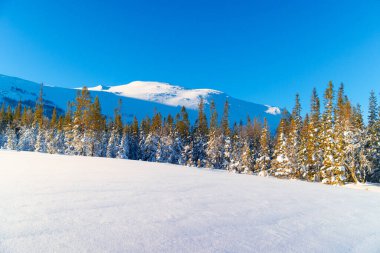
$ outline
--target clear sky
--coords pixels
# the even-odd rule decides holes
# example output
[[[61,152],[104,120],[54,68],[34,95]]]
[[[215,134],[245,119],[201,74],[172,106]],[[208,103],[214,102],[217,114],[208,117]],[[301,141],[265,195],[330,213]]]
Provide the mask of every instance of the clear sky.
[[[172,0],[98,1],[0,0],[0,73],[58,86],[71,87],[102,84],[115,85],[137,80],[163,81],[191,88],[212,88],[222,90],[235,97],[256,102],[292,108],[295,92],[300,93],[304,109],[308,107],[312,87],[316,86],[321,96],[324,88],[330,79],[338,86],[343,81],[348,94],[355,103],[360,102],[366,110],[369,91],[373,89],[380,93],[380,0],[350,1],[304,1],[267,0],[263,1],[221,0]]]

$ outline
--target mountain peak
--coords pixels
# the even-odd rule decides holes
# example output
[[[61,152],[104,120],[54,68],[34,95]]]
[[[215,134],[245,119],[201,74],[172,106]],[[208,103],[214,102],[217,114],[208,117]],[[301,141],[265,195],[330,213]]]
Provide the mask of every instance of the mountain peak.
[[[222,94],[223,92],[215,90],[209,89],[186,89],[183,87],[166,83],[150,81],[134,81],[127,84],[115,86],[107,87],[107,89],[99,89],[102,87],[98,86],[88,89],[92,90],[110,92],[122,96],[151,101],[172,106],[184,106],[190,109],[196,109],[198,105],[200,98],[202,97],[206,99],[212,94]]]

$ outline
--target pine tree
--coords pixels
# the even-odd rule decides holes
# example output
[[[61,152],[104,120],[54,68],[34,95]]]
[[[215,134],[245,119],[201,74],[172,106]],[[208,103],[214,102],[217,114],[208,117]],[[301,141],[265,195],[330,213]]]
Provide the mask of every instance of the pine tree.
[[[38,152],[46,153],[47,152],[46,137],[46,131],[43,126],[38,126],[37,129],[37,133],[35,145],[35,151]]]
[[[345,123],[346,129],[344,135],[344,165],[347,169],[347,181],[356,183],[361,182],[365,182],[366,173],[368,170],[368,166],[369,164],[364,154],[365,150],[364,138],[364,128],[361,111],[359,106],[352,108],[349,102],[346,102],[344,109],[344,115],[347,120],[346,125]]]
[[[17,137],[15,128],[11,125],[9,124],[7,127],[5,135],[6,137],[6,141],[4,147],[4,148],[10,150],[16,150],[17,148]]]
[[[106,156],[110,158],[115,158],[120,148],[120,147],[123,125],[120,113],[121,109],[121,104],[119,104],[119,109],[118,107],[115,111],[114,121],[112,122],[110,127],[111,131],[109,141],[108,143]]]
[[[311,175],[310,170],[312,161],[311,160],[311,153],[309,149],[310,142],[309,144],[308,140],[310,132],[310,121],[309,116],[310,115],[306,114],[304,119],[300,133],[300,146],[298,156],[298,161],[300,168],[300,178],[303,179],[309,180],[311,179]]]
[[[344,166],[340,166],[337,162],[337,149],[336,145],[337,141],[336,136],[334,132],[334,107],[333,109],[334,94],[333,85],[330,81],[328,87],[325,92],[325,108],[322,120],[322,129],[323,133],[321,137],[322,137],[322,143],[321,147],[323,151],[323,166],[321,169],[321,174],[322,182],[328,184],[341,184],[346,180],[345,176],[346,170]]]
[[[74,140],[74,134],[72,116],[72,103],[68,102],[67,107],[67,108],[63,123],[64,139],[64,154],[69,155],[75,155]]]
[[[266,118],[264,118],[264,125],[261,132],[260,143],[260,149],[259,156],[256,163],[256,170],[257,172],[261,172],[261,174],[266,174],[270,167],[271,152],[270,143],[270,136],[268,124]]]
[[[371,162],[368,158],[367,149],[367,145],[368,135],[364,123],[361,108],[359,104],[353,108],[352,124],[353,130],[354,128],[353,138],[355,141],[355,158],[359,161],[356,161],[356,176],[359,182],[364,183],[367,181],[367,177],[371,171]]]
[[[192,162],[192,141],[190,137],[190,124],[188,116],[188,114],[184,105],[181,109],[180,113],[176,115],[176,131],[179,139],[177,141],[178,144],[181,143],[182,150],[181,151],[181,157],[180,159],[182,164],[187,165],[193,165]]]
[[[243,164],[242,159],[244,142],[243,144],[243,130],[242,123],[239,125],[236,124],[236,121],[232,129],[231,137],[232,145],[231,156],[231,160],[229,164],[228,165],[228,170],[240,173],[244,172]]]
[[[35,133],[35,129],[32,124],[33,114],[31,110],[24,107],[21,117],[21,125],[19,133],[19,140],[17,146],[17,150],[22,151],[34,151],[35,143],[35,138],[37,134]]]
[[[295,105],[292,112],[291,117],[289,129],[289,135],[287,139],[287,156],[289,160],[289,171],[287,170],[283,171],[283,175],[287,177],[294,178],[299,178],[303,172],[301,172],[301,165],[300,163],[301,159],[300,155],[301,141],[301,129],[302,125],[301,110],[300,99],[298,94],[296,94]]]
[[[256,164],[257,160],[258,161],[260,150],[260,140],[261,136],[262,126],[261,122],[256,118],[254,118],[253,123],[253,125],[249,128],[250,132],[247,133],[250,145],[252,158],[253,164],[253,168],[257,167]]]
[[[40,93],[38,100],[36,104],[35,112],[34,116],[35,116],[34,120],[34,124],[37,130],[36,131],[37,133],[35,145],[35,151],[37,152],[41,152],[45,153],[47,150],[46,141],[45,136],[46,138],[46,133],[44,123],[44,117],[43,112],[44,114],[43,107],[43,84],[41,84]]]
[[[137,160],[139,159],[140,150],[139,152],[140,135],[140,131],[138,121],[136,117],[135,116],[131,125],[131,132],[130,141],[129,154],[128,156],[130,159]]]
[[[129,140],[129,130],[128,126],[125,126],[123,130],[123,134],[121,140],[120,146],[118,150],[118,152],[116,157],[122,159],[128,159],[129,153],[129,147],[130,149]]]
[[[73,138],[72,143],[74,150],[74,155],[86,155],[86,148],[87,148],[86,144],[85,133],[88,128],[89,124],[89,110],[91,102],[90,94],[87,87],[83,87],[81,91],[78,91],[75,104],[75,108],[73,124]]]
[[[322,134],[320,115],[320,101],[316,89],[314,88],[312,93],[311,104],[311,108],[310,121],[308,129],[308,134],[306,142],[307,142],[306,147],[307,158],[308,172],[307,179],[311,181],[320,181],[320,169],[322,166],[322,161],[321,138],[322,140],[321,132]]]
[[[223,155],[222,168],[224,169],[228,169],[230,162],[231,164],[232,156],[232,146],[230,134],[229,119],[229,104],[227,100],[226,101],[224,106],[224,110],[221,123],[222,133],[221,137],[223,144],[223,151],[222,149]]]
[[[379,114],[380,112],[377,101],[377,98],[374,92],[375,91],[371,91],[369,100],[368,123],[367,131],[366,152],[366,156],[371,168],[368,172],[368,181],[373,182],[380,182],[380,123]]]
[[[221,124],[222,131],[223,135],[227,137],[228,136],[230,135],[229,120],[229,105],[228,100],[226,100],[224,106],[223,114]]]
[[[207,160],[207,152],[206,154],[207,146],[207,140],[208,130],[207,119],[204,110],[204,100],[201,96],[200,101],[200,102],[198,106],[198,118],[196,124],[194,136],[193,152],[192,157],[193,159],[193,163],[197,165],[198,167],[202,167],[206,166]]]
[[[1,107],[0,110],[0,148],[4,147],[5,141],[6,141],[6,137],[5,134],[7,125],[6,118],[5,107],[5,103],[3,102]]]
[[[345,132],[348,131],[349,125],[349,119],[350,115],[345,115],[345,108],[348,101],[346,101],[344,93],[344,87],[342,83],[338,91],[337,102],[334,115],[335,120],[334,121],[334,129],[335,147],[334,151],[335,159],[335,165],[340,167],[344,166],[344,149],[346,145],[345,140]],[[349,107],[348,112],[350,113],[351,109]]]
[[[282,118],[278,127],[277,132],[276,141],[274,151],[274,159],[272,160],[271,169],[271,174],[278,177],[286,177],[290,174],[291,170],[291,169],[289,161],[287,154],[288,154],[287,149],[287,142],[286,123],[286,119]]]
[[[246,173],[250,173],[253,172],[253,162],[251,150],[250,146],[248,141],[246,140],[242,149],[242,172]]]
[[[102,154],[106,152],[102,140],[103,134],[106,128],[106,122],[101,112],[101,108],[99,98],[96,96],[93,103],[90,105],[89,112],[89,125],[88,129],[85,134],[86,148],[86,154],[90,156],[102,156]],[[120,125],[121,119],[119,123]]]
[[[34,125],[39,126],[37,127],[42,128],[43,122],[43,84],[41,84],[40,88],[40,92],[39,97],[36,103],[34,117]]]
[[[218,126],[218,117],[214,101],[211,101],[210,106],[210,113],[211,117],[209,134],[206,153],[207,153],[207,167],[215,169],[221,169],[223,165],[223,156],[224,152],[223,150],[224,146],[222,132],[220,128]]]

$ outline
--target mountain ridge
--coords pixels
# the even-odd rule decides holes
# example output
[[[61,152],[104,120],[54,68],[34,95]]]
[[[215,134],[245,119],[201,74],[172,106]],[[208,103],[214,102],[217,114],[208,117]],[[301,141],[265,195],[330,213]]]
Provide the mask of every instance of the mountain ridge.
[[[180,107],[185,106],[189,113],[190,120],[194,122],[197,117],[197,109],[200,98],[203,97],[205,101],[205,108],[206,114],[209,119],[209,103],[214,99],[219,117],[222,115],[225,101],[228,100],[230,107],[230,122],[246,122],[248,115],[251,119],[256,118],[262,121],[266,117],[272,130],[276,127],[279,121],[281,112],[280,108],[267,105],[257,104],[232,97],[221,91],[210,89],[187,89],[180,86],[167,83],[151,81],[134,81],[126,84],[112,86],[104,85],[100,85],[88,88],[92,97],[98,96],[102,106],[102,110],[103,114],[110,118],[114,116],[114,108],[117,108],[119,99],[122,99],[122,115],[128,123],[136,116],[140,120],[147,116],[152,116],[154,112],[160,112],[164,117],[169,113],[173,115],[179,112]],[[36,101],[39,93],[40,84],[20,78],[3,75],[0,74],[0,102],[5,102],[13,106],[20,101],[24,104],[30,106]],[[67,88],[56,86],[44,85],[44,101],[48,111],[55,107],[62,113],[66,110],[67,102],[74,100],[79,88]]]

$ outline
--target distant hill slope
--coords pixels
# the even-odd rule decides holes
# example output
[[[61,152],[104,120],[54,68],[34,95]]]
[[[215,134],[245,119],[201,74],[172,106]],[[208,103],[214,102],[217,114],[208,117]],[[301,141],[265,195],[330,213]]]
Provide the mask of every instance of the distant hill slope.
[[[228,99],[230,106],[230,122],[246,121],[247,116],[261,120],[266,117],[272,130],[277,126],[280,118],[281,110],[277,107],[273,107],[245,101],[228,96],[225,92],[209,89],[187,89],[165,83],[136,81],[125,85],[113,86],[98,86],[89,88],[92,97],[98,96],[102,106],[102,113],[108,117],[113,117],[114,110],[118,105],[119,98],[122,100],[122,114],[124,119],[128,122],[132,120],[135,115],[140,120],[145,117],[153,115],[155,111],[159,112],[164,116],[170,113],[174,116],[179,111],[181,106],[185,106],[189,113],[190,120],[195,121],[197,114],[197,106],[201,96],[205,99],[206,104],[205,109],[209,119],[209,109],[208,105],[211,100],[215,101],[218,113],[220,118],[223,112],[224,103]],[[5,102],[14,106],[20,101],[25,105],[33,106],[38,97],[40,84],[15,77],[0,75],[0,102]],[[44,97],[45,109],[49,113],[55,106],[61,114],[67,107],[67,102],[75,99],[78,89],[67,88],[48,86],[44,86]]]

